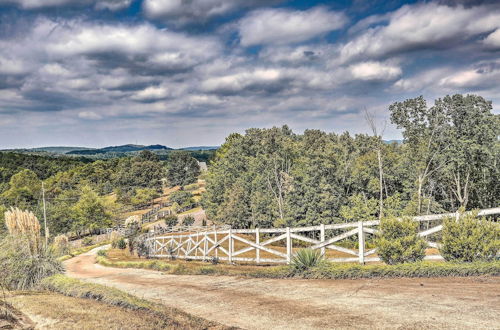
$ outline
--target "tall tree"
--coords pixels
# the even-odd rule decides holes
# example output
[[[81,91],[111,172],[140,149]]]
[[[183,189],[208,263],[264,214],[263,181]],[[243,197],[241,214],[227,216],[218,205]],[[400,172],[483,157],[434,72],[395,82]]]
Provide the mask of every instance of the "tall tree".
[[[196,159],[191,156],[188,152],[182,151],[176,151],[172,152],[168,160],[167,167],[167,180],[171,186],[182,186],[190,184],[196,182],[198,177],[200,174],[200,168]]]

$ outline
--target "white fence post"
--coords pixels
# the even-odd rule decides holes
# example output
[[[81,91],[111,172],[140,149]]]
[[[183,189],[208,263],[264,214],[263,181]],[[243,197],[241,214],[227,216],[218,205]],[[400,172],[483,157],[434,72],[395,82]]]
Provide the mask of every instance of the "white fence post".
[[[232,229],[233,228],[230,228],[228,232],[229,247],[228,250],[228,259],[229,263],[232,263],[233,246]]]
[[[360,264],[364,264],[365,243],[365,235],[363,229],[363,221],[359,221],[358,224],[358,235],[359,247],[358,251],[359,255],[359,262]]]
[[[256,244],[260,246],[260,232],[259,228],[256,228]],[[257,264],[260,263],[260,249],[256,248],[256,262]]]
[[[286,252],[287,258],[287,262],[289,265],[291,261],[292,251],[292,244],[290,231],[290,227],[287,227],[286,230],[286,248],[287,254]]]
[[[204,243],[204,261],[206,261],[208,256],[208,252],[207,254],[208,248],[208,239],[207,232],[205,232],[204,239],[205,240]]]
[[[325,226],[326,225],[322,224],[320,226],[320,241],[322,244],[325,240]],[[324,256],[325,256],[326,251],[325,247],[322,247],[321,250],[321,255]]]
[[[215,258],[218,258],[218,249],[217,232],[216,225],[212,226],[214,227],[214,239],[215,249],[214,247],[215,253]]]

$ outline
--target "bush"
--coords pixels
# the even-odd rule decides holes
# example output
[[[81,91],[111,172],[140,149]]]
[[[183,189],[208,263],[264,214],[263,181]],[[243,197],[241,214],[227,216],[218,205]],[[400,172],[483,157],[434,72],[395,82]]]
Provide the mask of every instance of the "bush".
[[[309,249],[300,249],[297,253],[293,258],[291,262],[292,267],[296,270],[301,271],[317,266],[318,266],[322,259],[321,251],[316,249],[317,250]]]
[[[183,225],[187,226],[191,226],[195,222],[195,218],[193,216],[189,215],[183,218]]]
[[[36,253],[30,250],[29,239],[25,237],[14,237],[10,236],[3,239],[0,243],[0,279],[8,288],[19,290],[24,290],[33,288],[44,278],[55,274],[62,273],[64,270],[61,263],[57,260],[56,256],[51,249],[40,247]]]
[[[84,246],[90,246],[94,244],[93,241],[92,237],[85,237],[84,239],[83,237],[82,244]]]
[[[98,250],[97,255],[99,256],[106,257],[107,255],[107,251],[104,249],[100,249],[102,250]]]
[[[167,216],[164,220],[166,226],[168,227],[172,227],[178,224],[178,220],[177,216],[172,214],[172,215]]]
[[[67,236],[63,234],[62,234],[55,237],[53,245],[55,253],[60,256],[66,255],[70,253],[69,241]]]
[[[378,249],[377,252],[380,258],[386,263],[390,265],[408,262],[413,262],[421,260],[425,257],[425,253],[426,243],[424,239],[418,236],[418,222],[414,221],[410,218],[400,219],[393,217],[382,219],[380,226],[380,233],[376,239],[375,242]]]
[[[127,244],[124,238],[123,237],[121,238],[117,241],[116,246],[119,249],[126,249],[127,245]]]
[[[117,248],[118,241],[122,238],[121,234],[119,232],[115,231],[113,231],[110,236],[110,239],[112,248]]]
[[[482,219],[476,218],[477,213],[469,213],[467,214],[462,214],[459,219],[451,218],[444,219],[443,223],[441,254],[446,260],[451,261],[471,262],[476,261],[487,261],[494,260],[500,249],[500,226],[492,222]]]
[[[188,204],[192,204],[192,197],[193,197],[192,193],[185,191],[176,191],[172,193],[171,193],[169,197],[170,201],[174,203],[176,203],[182,206],[187,206]]]

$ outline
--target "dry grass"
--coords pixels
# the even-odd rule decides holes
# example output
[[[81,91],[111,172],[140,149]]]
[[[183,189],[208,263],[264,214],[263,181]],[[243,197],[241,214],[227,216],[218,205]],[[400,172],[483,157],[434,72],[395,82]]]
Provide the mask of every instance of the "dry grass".
[[[37,324],[37,328],[64,329],[141,329],[182,328],[199,329],[206,328],[201,324],[198,326],[188,323],[175,323],[161,316],[138,310],[132,310],[110,305],[94,300],[70,297],[55,293],[41,292],[28,292],[24,293],[18,293],[8,299],[17,309],[21,310],[31,318]]]
[[[18,208],[11,207],[11,209],[5,212],[5,224],[10,235],[15,236],[22,236],[27,238],[30,246],[30,250],[32,254],[38,254],[41,248],[41,238],[40,231],[41,227],[39,222],[35,215],[30,211],[23,211]]]
[[[194,316],[173,308],[139,298],[117,289],[102,285],[85,282],[61,275],[57,275],[46,279],[42,282],[41,286],[53,292],[59,293],[74,299],[83,298],[88,301],[79,301],[80,307],[73,304],[61,304],[61,306],[71,306],[70,312],[78,312],[84,310],[87,314],[88,308],[84,305],[95,306],[88,318],[82,321],[83,328],[94,329],[94,325],[99,328],[134,329],[154,329],[165,328],[188,329],[221,329],[226,328],[218,324]],[[71,315],[61,315],[61,319],[71,319]],[[116,313],[120,313],[115,322]],[[86,322],[92,322],[91,326]],[[66,313],[66,310],[59,313]]]

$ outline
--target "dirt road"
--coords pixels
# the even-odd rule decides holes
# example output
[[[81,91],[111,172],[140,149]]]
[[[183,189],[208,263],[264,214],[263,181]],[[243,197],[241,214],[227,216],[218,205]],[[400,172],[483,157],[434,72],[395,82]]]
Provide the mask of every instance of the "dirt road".
[[[94,263],[96,250],[66,261],[67,275],[88,281],[112,286],[141,297],[176,307],[192,314],[228,325],[249,329],[322,329],[326,328],[345,329],[375,328],[392,329],[500,329],[500,278],[451,278],[352,280],[253,279],[223,276],[162,275],[159,271],[107,268]]]

